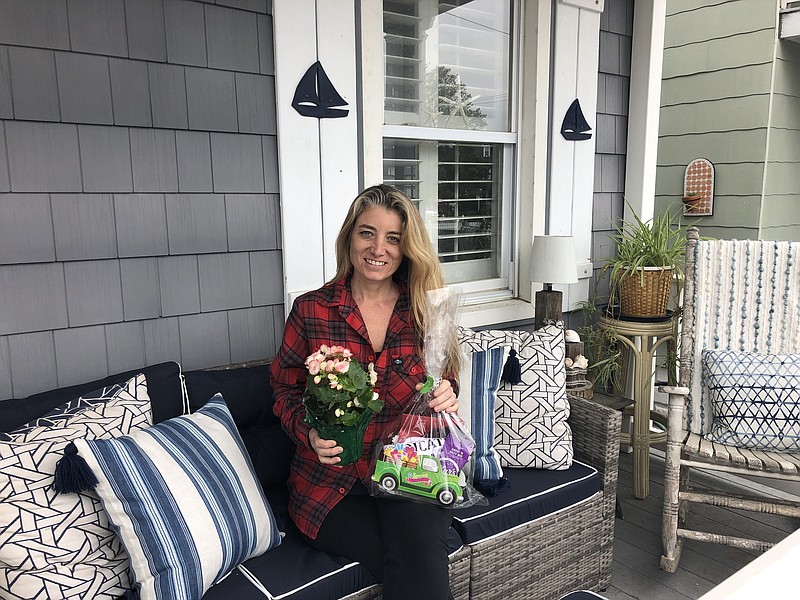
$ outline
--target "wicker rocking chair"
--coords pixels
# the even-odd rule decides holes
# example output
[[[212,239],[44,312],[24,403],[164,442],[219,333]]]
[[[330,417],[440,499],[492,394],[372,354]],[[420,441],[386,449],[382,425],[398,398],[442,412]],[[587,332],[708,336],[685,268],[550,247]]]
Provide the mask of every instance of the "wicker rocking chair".
[[[678,567],[684,538],[763,551],[774,545],[770,542],[688,529],[687,522],[688,504],[693,502],[800,518],[800,502],[743,494],[734,496],[723,491],[695,490],[688,485],[690,468],[800,482],[800,426],[797,413],[800,408],[800,357],[774,356],[800,352],[800,242],[700,240],[696,227],[687,232],[686,273],[680,349],[679,387],[661,387],[669,396],[668,437],[666,454],[662,532],[664,551],[660,564],[663,571],[674,572]],[[775,376],[776,368],[785,378]]]

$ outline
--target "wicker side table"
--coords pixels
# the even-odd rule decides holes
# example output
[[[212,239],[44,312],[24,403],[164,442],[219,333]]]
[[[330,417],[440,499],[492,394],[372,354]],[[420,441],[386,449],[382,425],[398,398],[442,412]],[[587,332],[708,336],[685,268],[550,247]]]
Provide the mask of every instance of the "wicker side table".
[[[635,498],[645,499],[649,493],[649,451],[651,442],[662,442],[666,440],[666,433],[650,433],[650,418],[663,423],[663,417],[651,410],[651,382],[654,369],[653,362],[655,351],[665,342],[674,352],[676,345],[674,330],[674,317],[661,321],[645,322],[616,319],[602,316],[597,326],[613,331],[618,339],[628,351],[628,356],[633,365],[633,423],[630,444],[633,449],[633,485]]]
[[[594,391],[587,399],[602,405],[624,413],[625,411],[630,409],[634,404],[634,400],[620,396],[611,395]],[[620,431],[620,445],[630,446],[630,434]],[[623,514],[619,497],[617,497],[615,507],[616,517],[623,519]],[[572,390],[567,393],[574,393]]]

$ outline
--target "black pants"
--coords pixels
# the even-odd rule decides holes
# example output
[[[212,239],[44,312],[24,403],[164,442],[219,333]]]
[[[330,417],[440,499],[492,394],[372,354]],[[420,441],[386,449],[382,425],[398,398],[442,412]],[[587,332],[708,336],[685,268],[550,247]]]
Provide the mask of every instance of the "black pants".
[[[379,581],[383,583],[383,600],[445,600],[452,597],[449,591],[448,564],[449,558],[448,531],[452,518],[452,511],[433,505],[401,499],[376,498],[357,491],[345,497],[326,518],[315,540],[305,538],[313,547],[358,561]]]

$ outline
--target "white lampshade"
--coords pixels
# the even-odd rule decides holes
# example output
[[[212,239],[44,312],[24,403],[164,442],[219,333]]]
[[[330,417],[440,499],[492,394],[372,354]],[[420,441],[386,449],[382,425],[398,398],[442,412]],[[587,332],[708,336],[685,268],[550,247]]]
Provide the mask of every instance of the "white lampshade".
[[[574,283],[578,282],[577,267],[572,236],[535,236],[532,245],[530,276],[531,281],[548,284],[563,284]]]

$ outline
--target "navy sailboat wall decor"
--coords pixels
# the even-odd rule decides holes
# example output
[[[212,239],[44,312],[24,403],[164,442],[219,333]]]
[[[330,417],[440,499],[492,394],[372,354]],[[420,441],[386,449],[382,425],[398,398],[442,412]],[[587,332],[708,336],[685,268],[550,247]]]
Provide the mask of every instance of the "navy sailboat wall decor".
[[[298,113],[304,116],[323,118],[338,118],[348,116],[349,110],[336,107],[347,106],[347,102],[341,97],[330,80],[319,61],[316,61],[302,76],[296,88],[292,105]]]
[[[580,106],[579,100],[575,99],[567,110],[562,123],[561,133],[564,138],[571,141],[589,140],[592,136],[591,127],[586,120]]]

